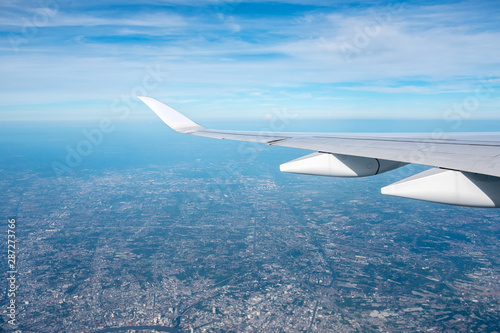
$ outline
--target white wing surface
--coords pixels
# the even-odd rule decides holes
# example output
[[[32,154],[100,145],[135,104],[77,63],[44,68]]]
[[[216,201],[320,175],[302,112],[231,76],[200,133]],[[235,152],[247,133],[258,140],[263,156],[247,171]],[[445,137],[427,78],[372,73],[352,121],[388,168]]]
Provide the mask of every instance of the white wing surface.
[[[369,176],[388,171],[409,163],[438,167],[427,171],[383,188],[382,193],[390,195],[443,203],[476,207],[500,207],[500,133],[470,133],[450,134],[440,138],[434,138],[435,134],[339,134],[236,131],[208,129],[196,123],[170,107],[150,97],[138,97],[146,104],[168,125],[177,132],[212,138],[257,142],[271,145],[298,148],[316,152],[280,166],[280,170],[287,172],[327,176],[356,177]]]

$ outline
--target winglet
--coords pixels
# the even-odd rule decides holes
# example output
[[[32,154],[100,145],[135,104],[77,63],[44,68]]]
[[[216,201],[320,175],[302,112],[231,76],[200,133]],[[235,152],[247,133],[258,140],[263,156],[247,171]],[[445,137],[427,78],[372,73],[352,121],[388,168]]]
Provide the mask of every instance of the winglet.
[[[170,127],[176,131],[187,134],[201,130],[206,128],[194,122],[182,114],[170,107],[152,98],[148,97],[138,96],[138,98],[142,101],[149,107]]]

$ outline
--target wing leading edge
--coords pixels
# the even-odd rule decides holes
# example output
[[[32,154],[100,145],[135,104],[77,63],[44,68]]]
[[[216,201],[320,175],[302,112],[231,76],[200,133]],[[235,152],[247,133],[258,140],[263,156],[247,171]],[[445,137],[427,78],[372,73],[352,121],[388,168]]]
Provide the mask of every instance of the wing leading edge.
[[[212,138],[257,142],[271,145],[304,149],[317,152],[302,158],[281,165],[281,171],[315,175],[353,177],[368,176],[388,171],[409,163],[419,164],[437,167],[432,174],[422,173],[388,186],[382,189],[383,194],[436,202],[475,207],[500,207],[500,133],[485,133],[479,134],[469,133],[448,135],[444,138],[433,138],[433,135],[417,134],[333,134],[311,133],[267,132],[237,131],[208,129],[194,122],[182,114],[166,105],[150,97],[138,97],[147,105],[171,128],[182,133]]]

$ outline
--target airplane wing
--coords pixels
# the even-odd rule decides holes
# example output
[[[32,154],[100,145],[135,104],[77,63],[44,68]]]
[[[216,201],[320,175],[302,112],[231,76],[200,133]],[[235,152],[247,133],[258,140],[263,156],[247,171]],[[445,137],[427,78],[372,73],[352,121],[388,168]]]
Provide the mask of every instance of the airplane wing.
[[[237,131],[208,129],[196,123],[172,108],[150,97],[138,97],[147,105],[171,128],[182,133],[211,138],[257,142],[271,145],[304,149],[314,151],[314,153],[280,165],[280,171],[313,175],[347,177],[361,177],[374,175],[395,169],[410,163],[426,165],[436,167],[382,188],[383,194],[441,203],[474,207],[500,207],[500,133],[471,133],[451,134],[441,137],[436,134],[339,134]]]

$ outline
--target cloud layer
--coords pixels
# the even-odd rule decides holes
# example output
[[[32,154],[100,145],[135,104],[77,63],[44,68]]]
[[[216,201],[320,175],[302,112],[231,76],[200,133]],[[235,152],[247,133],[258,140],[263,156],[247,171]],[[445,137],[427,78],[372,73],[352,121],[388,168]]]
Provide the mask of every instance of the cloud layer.
[[[184,1],[148,1],[139,5],[126,1],[88,2],[80,3],[46,0],[37,7],[21,1],[4,2],[0,16],[1,80],[0,119],[73,119],[102,117],[120,97],[140,90],[199,116],[224,117],[263,117],[274,108],[287,107],[300,117],[439,118],[449,109],[486,85],[489,93],[470,115],[476,118],[499,118],[500,28],[496,22],[500,6],[493,2],[450,2],[438,4],[419,2],[365,4],[325,1],[283,1],[270,3],[266,1],[194,1],[186,5]],[[160,68],[164,79],[145,87],[144,82],[150,68]],[[141,117],[144,110],[134,103],[133,108]]]

